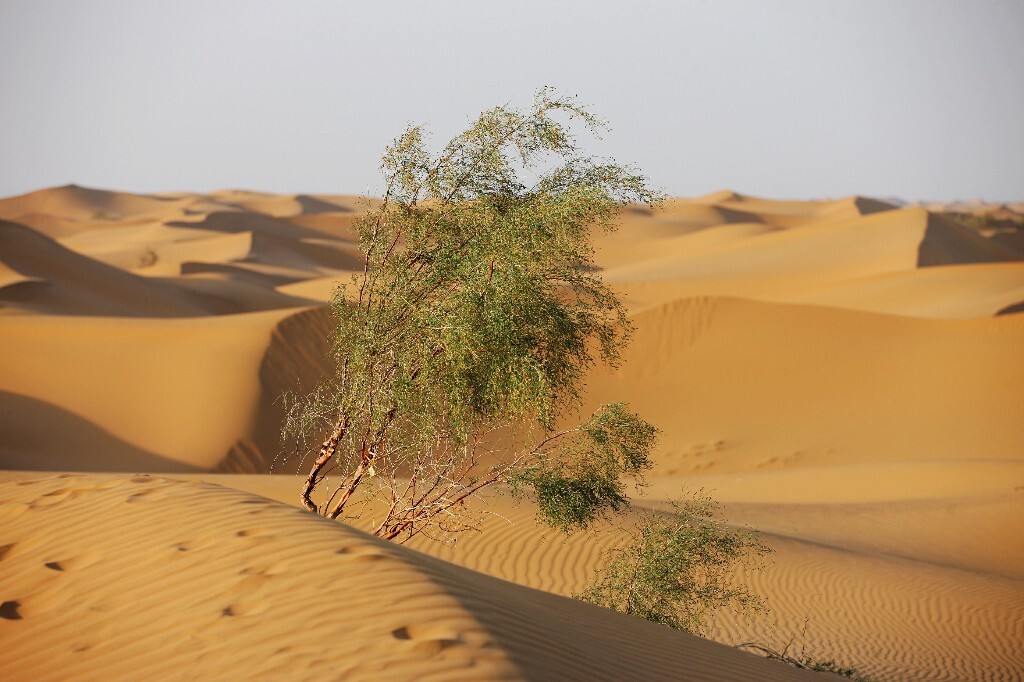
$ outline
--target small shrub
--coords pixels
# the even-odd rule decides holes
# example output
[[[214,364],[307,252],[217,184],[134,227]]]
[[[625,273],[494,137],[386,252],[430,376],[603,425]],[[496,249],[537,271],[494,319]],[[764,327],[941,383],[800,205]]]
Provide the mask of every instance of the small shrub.
[[[792,655],[788,653],[792,641],[781,651],[757,642],[749,642],[736,645],[736,648],[750,649],[760,652],[768,658],[779,661],[798,668],[814,671],[831,673],[854,680],[856,682],[871,682],[869,678],[853,667],[838,663],[834,658],[820,659],[806,653],[803,647],[799,655]]]
[[[867,682],[867,678],[860,674],[856,668],[850,667],[837,663],[834,659],[822,660],[818,660],[808,656],[803,656],[800,660],[802,667],[811,670],[821,672],[830,672],[845,677],[860,681]]]
[[[740,611],[764,611],[763,601],[734,580],[736,569],[743,567],[760,567],[762,558],[772,551],[760,542],[752,532],[729,527],[719,520],[719,505],[706,495],[695,494],[673,504],[673,511],[668,514],[651,513],[643,516],[626,544],[607,553],[607,562],[592,585],[575,597],[589,602],[695,634],[704,634],[710,616],[719,608],[730,607]]]
[[[736,648],[753,650],[762,654],[767,658],[779,661],[791,666],[812,671],[833,673],[853,680],[857,682],[870,682],[869,678],[854,667],[838,663],[835,658],[821,658],[808,652],[806,642],[807,631],[810,625],[811,617],[809,612],[799,632],[792,635],[784,647],[780,650],[772,646],[756,641],[747,642],[734,645]],[[789,654],[798,638],[802,641],[799,654]]]
[[[994,227],[997,222],[992,214],[970,214],[964,217],[969,222],[970,226],[976,229],[982,229]]]
[[[951,215],[973,230],[981,232],[988,230],[1011,231],[1009,232],[1024,230],[1024,218],[1016,218],[1011,215],[1004,215],[1000,217],[990,212],[988,213],[952,213]]]
[[[156,264],[159,258],[157,252],[151,247],[146,247],[142,253],[139,256],[138,262],[140,267],[149,267]]]

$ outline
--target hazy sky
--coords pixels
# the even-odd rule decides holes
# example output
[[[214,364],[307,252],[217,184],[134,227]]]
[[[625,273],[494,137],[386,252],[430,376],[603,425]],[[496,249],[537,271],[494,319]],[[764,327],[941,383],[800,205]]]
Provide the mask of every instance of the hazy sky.
[[[603,140],[585,142],[588,152],[636,164],[670,195],[691,196],[722,188],[771,197],[810,198],[859,194],[919,199],[1024,200],[1024,1],[862,0],[755,1],[525,2],[290,1],[4,0],[0,2],[0,197],[65,183],[143,192],[235,188],[288,192],[379,192],[379,154],[409,121],[427,123],[439,143],[464,127],[480,110],[499,103],[528,104],[538,86],[549,84],[573,94],[613,125]]]

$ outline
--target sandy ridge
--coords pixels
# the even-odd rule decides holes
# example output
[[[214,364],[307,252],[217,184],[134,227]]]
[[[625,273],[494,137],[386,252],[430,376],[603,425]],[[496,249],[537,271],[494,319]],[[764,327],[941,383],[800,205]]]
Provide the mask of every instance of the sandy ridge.
[[[0,627],[7,652],[0,666],[7,674],[42,679],[187,676],[274,679],[410,679],[626,679],[818,679],[758,657],[577,602],[498,581],[404,549],[280,503],[213,485],[143,476],[123,477],[88,475],[9,483],[0,487],[3,605]]]

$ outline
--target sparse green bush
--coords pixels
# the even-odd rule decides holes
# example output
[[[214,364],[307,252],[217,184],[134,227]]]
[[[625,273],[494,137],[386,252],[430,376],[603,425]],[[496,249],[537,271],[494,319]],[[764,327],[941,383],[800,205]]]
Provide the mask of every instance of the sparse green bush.
[[[747,612],[764,610],[763,601],[737,582],[735,574],[742,567],[757,568],[771,550],[760,542],[752,532],[729,527],[719,519],[719,505],[706,495],[694,494],[675,502],[671,513],[645,513],[631,532],[627,544],[607,551],[606,562],[591,586],[575,597],[624,613],[697,634],[704,634],[709,618],[717,609],[728,607]]]
[[[987,213],[983,214],[967,214],[958,214],[957,217],[969,227],[977,231],[995,227],[999,224],[992,215]]]
[[[976,231],[994,230],[1003,231],[1015,231],[1024,230],[1024,218],[1015,218],[1011,215],[1000,217],[992,213],[952,213],[951,216],[957,219],[967,226]]]

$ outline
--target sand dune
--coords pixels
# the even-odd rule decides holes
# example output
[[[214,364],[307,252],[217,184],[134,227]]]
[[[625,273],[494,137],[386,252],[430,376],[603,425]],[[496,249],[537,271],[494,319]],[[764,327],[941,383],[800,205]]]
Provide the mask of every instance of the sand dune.
[[[286,317],[275,325],[260,364],[258,401],[251,426],[245,436],[239,439],[226,456],[216,467],[216,471],[260,474],[270,471],[278,473],[302,472],[303,462],[280,443],[280,426],[284,420],[285,410],[281,397],[286,392],[302,393],[310,390],[330,375],[332,368],[327,363],[329,348],[329,335],[334,320],[324,308],[316,308]]]
[[[775,300],[839,307],[847,309],[928,318],[973,318],[993,316],[1024,300],[1024,262],[1001,262],[922,268],[889,273],[832,284],[799,294],[793,294]]]
[[[0,221],[0,251],[6,268],[31,277],[32,285],[20,284],[13,291],[0,290],[0,297],[6,304],[20,309],[46,313],[74,312],[81,315],[109,315],[128,316],[145,314],[164,317],[179,317],[202,314],[204,310],[184,293],[174,287],[138,277],[74,252],[21,224]]]
[[[154,213],[166,214],[169,210],[173,211],[188,203],[189,198],[164,197],[117,192],[71,185],[62,187],[45,189],[27,194],[0,200],[0,218],[15,219],[21,214],[30,213],[45,214],[61,218],[79,221],[96,221],[105,222],[129,217],[136,218]]]
[[[8,316],[0,326],[0,374],[3,391],[38,402],[47,403],[140,450],[178,462],[182,470],[215,468],[239,439],[248,438],[260,399],[258,371],[275,325],[290,311],[272,311],[245,315],[165,320],[54,316]],[[29,452],[22,451],[19,461],[34,460],[30,468],[49,470],[92,470],[94,463],[79,456],[74,447],[74,433],[52,433]],[[0,413],[1,418],[17,424],[28,413]],[[48,430],[53,424],[35,423],[35,429]],[[144,470],[146,459],[128,468]]]
[[[274,283],[248,287],[260,273],[222,263],[252,256],[252,234],[248,233],[202,239],[194,234],[165,237],[162,244],[157,237],[160,228],[118,228],[116,236],[102,229],[67,239],[69,248],[20,224],[0,221],[0,247],[4,263],[0,272],[0,301],[11,310],[59,315],[101,315],[123,317],[189,317],[305,306],[313,302],[274,291]],[[209,272],[221,274],[222,286],[203,286]],[[304,270],[297,276],[278,280],[288,283],[309,275]],[[204,262],[190,261],[200,249]],[[175,278],[197,273],[201,276]]]
[[[887,504],[854,504],[844,501],[807,503],[809,484],[803,493],[776,489],[777,502],[762,505],[744,502],[752,488],[740,477],[702,479],[726,505],[730,517],[762,527],[762,537],[777,551],[765,570],[743,578],[768,600],[769,615],[749,620],[724,612],[717,620],[714,638],[729,643],[756,640],[782,647],[792,638],[811,655],[856,662],[873,679],[1014,680],[1024,660],[1019,650],[1024,599],[1020,584],[1021,550],[1012,544],[1023,529],[1005,520],[1022,518],[1024,500],[1005,483],[967,486],[967,495]],[[537,526],[530,506],[517,504],[506,496],[491,496],[481,533],[466,536],[455,546],[417,539],[410,546],[443,560],[519,584],[565,596],[580,591],[593,578],[601,550],[624,540],[616,524],[593,534],[565,537]],[[295,504],[299,482],[290,476],[200,475],[200,479]],[[644,492],[643,505],[659,506],[658,498],[678,494],[660,481]],[[977,502],[983,490],[999,489],[1001,502]],[[369,518],[354,520],[361,527],[372,525]],[[942,494],[935,487],[923,494]],[[628,526],[630,516],[617,522]],[[176,477],[196,481],[195,475]]]
[[[746,222],[692,233],[682,230],[675,234],[665,232],[664,223],[671,215],[671,207],[666,209],[668,217],[658,221],[629,219],[626,230],[598,241],[602,263],[609,263],[604,275],[640,307],[686,296],[711,295],[741,296],[766,300],[794,300],[819,289],[936,265],[1020,261],[1020,255],[949,221],[942,221],[920,209],[881,212],[833,222],[829,220],[799,229],[771,229],[761,223]],[[899,300],[901,292],[894,290],[892,298]],[[626,251],[621,261],[615,255]],[[642,251],[633,245],[642,242]]]
[[[149,276],[155,275],[176,276],[181,274],[181,263],[193,260],[202,260],[214,262],[227,262],[246,259],[252,251],[253,241],[252,232],[226,234],[202,229],[174,228],[155,222],[133,226],[122,226],[79,233],[59,240],[62,245],[78,253],[121,269]]]
[[[212,485],[145,477],[119,478],[92,475],[5,484],[0,499],[0,516],[4,517],[0,571],[4,591],[0,625],[6,652],[0,664],[4,676],[38,679],[81,679],[198,677],[206,679],[558,679],[809,680],[817,676],[653,624],[471,572],[266,499]]]
[[[852,462],[955,459],[1020,461],[1024,432],[1024,404],[1013,396],[1024,379],[1019,349],[1024,346],[1024,319],[1017,316],[963,320],[928,320],[824,308],[709,297],[682,300],[636,314],[637,333],[618,372],[599,371],[592,375],[585,410],[618,396],[664,429],[657,463],[660,473],[674,475],[815,466]]]
[[[216,192],[209,195],[136,195],[83,188],[71,185],[0,200],[0,217],[19,225],[4,224],[4,247],[0,255],[2,299],[9,309],[73,315],[92,314],[158,316],[182,316],[244,312],[309,305],[310,300],[273,291],[275,287],[317,278],[345,276],[362,265],[352,231],[352,212],[362,204],[353,197],[296,195],[291,198],[237,191]],[[35,263],[27,263],[15,246],[28,240],[28,250],[37,255]],[[166,281],[146,283],[130,282],[125,272]],[[296,217],[295,223],[277,216]],[[107,271],[96,264],[113,266]],[[58,241],[44,244],[45,237]],[[141,300],[118,300],[126,296]]]
[[[353,224],[368,203],[356,197],[242,191],[140,195],[67,185],[0,201],[0,470],[0,584],[0,634],[6,647],[0,670],[4,678],[233,677],[390,679],[789,679],[796,671],[744,653],[563,599],[592,579],[604,548],[624,540],[622,528],[568,539],[537,529],[529,509],[496,497],[483,532],[452,547],[418,542],[434,559],[378,542],[351,528],[215,485],[95,475],[16,485],[45,471],[154,472],[219,484],[294,504],[299,488],[295,475],[304,462],[278,444],[282,391],[313,387],[330,369],[324,360],[332,321],[322,302],[361,265]],[[777,553],[770,569],[748,578],[773,609],[769,622],[752,623],[722,615],[712,634],[721,643],[753,638],[785,642],[811,618],[802,640],[817,657],[837,657],[878,679],[1015,680],[1023,669],[1024,537],[1024,252],[1017,207],[903,206],[864,197],[782,202],[725,191],[669,202],[659,211],[627,206],[618,233],[596,237],[598,265],[627,305],[637,329],[620,369],[594,368],[581,407],[624,399],[663,430],[648,487],[637,493],[637,508],[660,509],[683,488],[703,487],[724,503],[731,522],[757,527]]]
[[[743,578],[767,599],[770,612],[764,620],[748,621],[726,612],[719,616],[713,636],[722,642],[763,641],[782,647],[792,638],[814,656],[857,662],[859,668],[874,679],[1015,679],[1024,663],[1019,647],[1024,609],[1020,580],[942,563],[954,557],[921,556],[902,542],[910,537],[920,546],[939,539],[962,552],[976,550],[978,563],[996,555],[1020,534],[1020,525],[986,539],[984,525],[945,527],[946,536],[915,532],[929,529],[938,515],[920,507],[903,538],[878,530],[880,520],[874,506],[861,518],[847,506],[787,506],[789,529],[784,528],[786,515],[729,504],[729,517],[771,528],[773,522],[781,527],[775,532],[762,531],[762,539],[776,550],[768,568]],[[455,550],[421,542],[416,547],[468,567],[561,594],[570,594],[586,586],[599,559],[596,549],[620,541],[615,532],[594,538],[576,538],[567,542],[552,533],[543,538],[525,509],[516,510],[498,502],[497,510],[516,525],[494,517],[481,534],[467,539]],[[999,523],[1019,516],[1022,506],[1018,498],[1013,508],[994,509],[986,520]],[[982,531],[981,539],[963,541],[962,531]],[[902,524],[902,515],[892,514],[886,520]],[[888,543],[902,549],[902,553],[886,551]],[[1019,561],[1019,551],[1008,564]],[[957,518],[967,510],[956,508]]]

